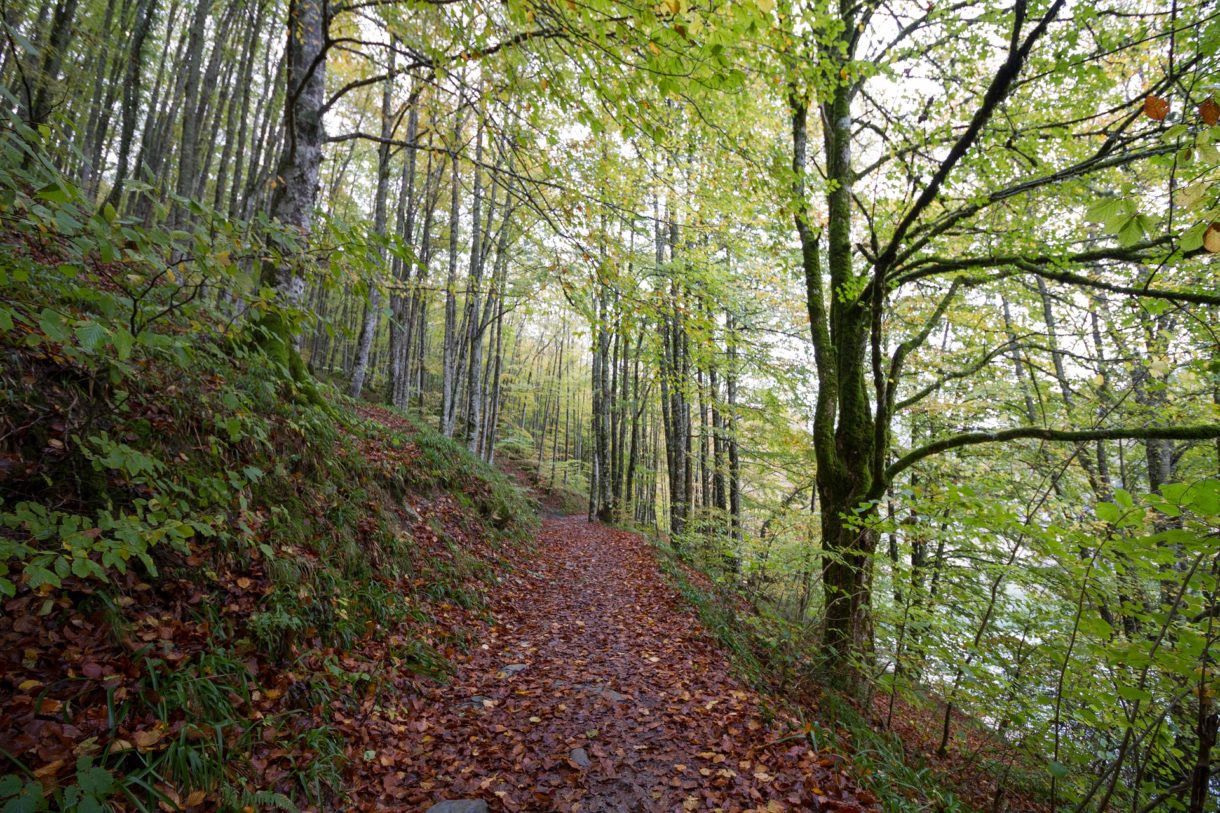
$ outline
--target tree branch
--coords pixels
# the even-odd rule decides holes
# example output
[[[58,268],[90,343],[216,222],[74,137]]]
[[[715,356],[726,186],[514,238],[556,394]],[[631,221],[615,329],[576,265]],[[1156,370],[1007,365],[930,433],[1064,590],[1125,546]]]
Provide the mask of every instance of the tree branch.
[[[893,265],[906,234],[924,211],[938,197],[941,187],[955,166],[971,148],[982,130],[1008,93],[1019,74],[1025,60],[1033,46],[1041,37],[1066,1],[1055,0],[1024,41],[1020,41],[1020,28],[1024,20],[1026,4],[1023,0],[1017,0],[1014,10],[1014,21],[1008,57],[994,77],[966,130],[950,150],[915,203],[907,212],[894,231],[888,244],[875,263],[883,275]]]
[[[975,374],[992,362],[995,358],[1013,349],[1019,345],[1007,342],[989,351],[969,366],[965,368],[948,372],[941,372],[939,377],[934,381],[910,396],[895,402],[893,409],[894,414],[915,404],[936,392],[948,382],[965,378]]]
[[[1173,291],[1137,286],[1122,285],[1096,280],[1071,272],[1049,268],[1033,263],[1022,262],[1016,265],[1024,271],[1046,279],[1090,288],[1139,297],[1204,305],[1220,306],[1220,295],[1186,291]]]
[[[1078,443],[1102,440],[1133,440],[1154,439],[1177,440],[1206,440],[1220,438],[1220,424],[1201,424],[1171,427],[1128,427],[1105,429],[1077,430],[1057,430],[1044,427],[1020,427],[991,431],[966,432],[936,441],[911,451],[891,464],[886,470],[886,480],[891,482],[896,475],[927,457],[957,448],[981,444],[1023,439],[1037,439],[1056,442]]]

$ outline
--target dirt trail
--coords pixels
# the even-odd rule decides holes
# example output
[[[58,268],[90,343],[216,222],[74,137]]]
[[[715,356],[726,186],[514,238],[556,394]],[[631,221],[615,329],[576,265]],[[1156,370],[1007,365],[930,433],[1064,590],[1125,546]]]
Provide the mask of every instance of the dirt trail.
[[[789,717],[770,717],[759,697],[733,678],[725,654],[701,627],[681,598],[663,581],[649,545],[637,535],[586,522],[583,518],[547,519],[540,534],[538,558],[507,577],[491,597],[495,624],[483,630],[476,649],[447,685],[426,689],[397,730],[402,734],[392,762],[371,760],[367,767],[379,775],[380,797],[370,809],[421,810],[445,799],[484,799],[492,811],[575,811],[766,810],[860,810],[872,797],[854,787],[831,755],[815,753]]]

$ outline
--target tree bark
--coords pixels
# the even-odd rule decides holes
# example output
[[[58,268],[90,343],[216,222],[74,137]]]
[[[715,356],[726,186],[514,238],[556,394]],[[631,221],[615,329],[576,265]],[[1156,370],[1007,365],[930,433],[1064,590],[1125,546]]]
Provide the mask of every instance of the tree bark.
[[[458,159],[458,148],[461,142],[461,119],[455,123],[453,138],[453,148],[451,164],[451,197],[450,201],[448,273],[445,292],[445,313],[442,367],[442,406],[440,420],[442,433],[447,437],[453,437],[456,417],[457,355],[457,326],[456,281],[459,219],[460,169]]]
[[[393,80],[383,81],[382,109],[374,210],[373,234],[378,243],[379,265],[368,281],[368,291],[355,363],[349,393],[353,399],[359,399],[367,376],[370,352],[379,325],[381,306],[381,290],[378,278],[386,263],[387,255],[384,243],[387,237],[387,205],[390,171],[390,143],[395,125],[393,105]],[[389,72],[393,72],[395,63],[396,39],[392,37],[389,52]]]
[[[28,122],[33,128],[45,123],[53,110],[53,94],[59,82],[59,74],[69,45],[76,31],[74,24],[79,0],[58,0],[55,7],[48,37],[42,45],[42,58],[37,79],[37,85],[26,116]]]
[[[481,221],[482,185],[483,123],[479,121],[476,128],[475,158],[472,208],[472,236],[466,305],[468,356],[467,383],[467,447],[473,453],[477,453],[479,444],[479,432],[482,418],[483,396],[479,377],[482,357],[482,322],[480,308],[480,287],[482,283],[484,255],[482,242],[483,234]],[[489,208],[494,208],[494,196]]]
[[[319,185],[319,171],[325,134],[323,115],[325,82],[327,23],[324,12],[324,0],[290,0],[286,51],[285,148],[277,172],[277,183],[271,201],[272,220],[296,235],[295,239],[303,243],[310,238]],[[300,257],[301,247],[285,243],[281,249],[283,256],[279,261],[263,262],[262,282],[275,288],[281,305],[290,309],[299,308],[305,291],[305,278],[301,265],[293,260]],[[265,350],[288,367],[296,380],[304,379],[304,367],[296,350],[292,325],[282,314],[273,312],[263,323]]]
[[[124,184],[127,178],[128,168],[140,101],[144,47],[156,12],[157,0],[137,0],[136,14],[125,74],[117,164],[114,182],[106,201],[116,209],[120,207]]]

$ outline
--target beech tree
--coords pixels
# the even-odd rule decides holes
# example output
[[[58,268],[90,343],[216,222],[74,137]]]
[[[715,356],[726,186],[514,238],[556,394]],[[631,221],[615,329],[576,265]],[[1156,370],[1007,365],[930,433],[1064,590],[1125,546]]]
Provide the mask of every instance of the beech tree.
[[[1138,272],[1187,256],[1175,234],[1139,233],[1115,246],[1099,245],[1084,223],[1021,241],[1024,245],[998,250],[971,236],[985,233],[991,211],[1056,200],[1064,190],[1111,183],[1117,171],[1170,152],[1159,126],[1144,113],[1146,101],[1199,71],[1204,52],[1181,54],[1154,83],[1151,97],[1108,70],[1089,90],[1105,103],[1091,111],[1056,107],[1067,83],[1085,82],[1084,71],[1052,71],[1049,66],[1069,58],[1078,69],[1115,56],[1110,36],[1065,35],[1082,21],[1064,19],[1064,3],[1016,3],[1010,8],[949,7],[899,12],[878,5],[781,5],[776,11],[785,59],[792,134],[792,195],[819,384],[813,434],[817,459],[826,591],[825,648],[850,672],[849,659],[870,649],[869,577],[877,536],[872,526],[878,504],[895,478],[928,456],[969,445],[1030,438],[1073,443],[1120,438],[1201,439],[1216,437],[1216,425],[1053,428],[1042,426],[995,427],[937,438],[913,449],[894,448],[893,424],[897,411],[916,402],[922,393],[902,398],[904,365],[930,338],[948,308],[971,291],[1019,273],[1094,290],[1116,287],[1074,270],[1108,265]],[[997,44],[998,61],[948,98],[931,89],[920,119],[937,125],[908,128],[870,96],[872,87],[887,78],[912,74],[912,63],[966,25],[987,29],[984,39]],[[916,284],[935,291],[936,300],[921,324],[892,324],[892,304]],[[1181,23],[1133,16],[1142,47],[1181,48]],[[1213,303],[1213,296],[1146,284],[1126,289],[1148,299]],[[810,211],[808,173],[816,164],[825,190],[824,225]],[[867,181],[884,170],[890,177],[872,184],[892,187],[884,203],[857,197]],[[810,154],[810,108],[821,123],[821,152]],[[1012,124],[1011,111],[1038,108],[1034,123]],[[873,153],[863,165],[855,157],[863,146]],[[1082,134],[1100,131],[1096,145]]]

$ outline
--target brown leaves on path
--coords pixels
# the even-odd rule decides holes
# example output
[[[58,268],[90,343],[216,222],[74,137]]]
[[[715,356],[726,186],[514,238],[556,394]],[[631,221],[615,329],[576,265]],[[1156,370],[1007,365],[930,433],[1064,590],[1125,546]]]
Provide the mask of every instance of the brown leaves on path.
[[[794,719],[772,710],[732,676],[727,659],[672,588],[663,582],[651,550],[640,536],[573,518],[548,520],[541,533],[538,557],[505,579],[491,598],[494,622],[480,632],[471,655],[447,685],[430,688],[404,706],[377,708],[365,722],[366,752],[354,755],[352,791],[363,810],[422,810],[443,799],[485,799],[492,811],[736,811],[859,810],[876,805],[870,793],[856,788],[831,755],[814,751]]]

